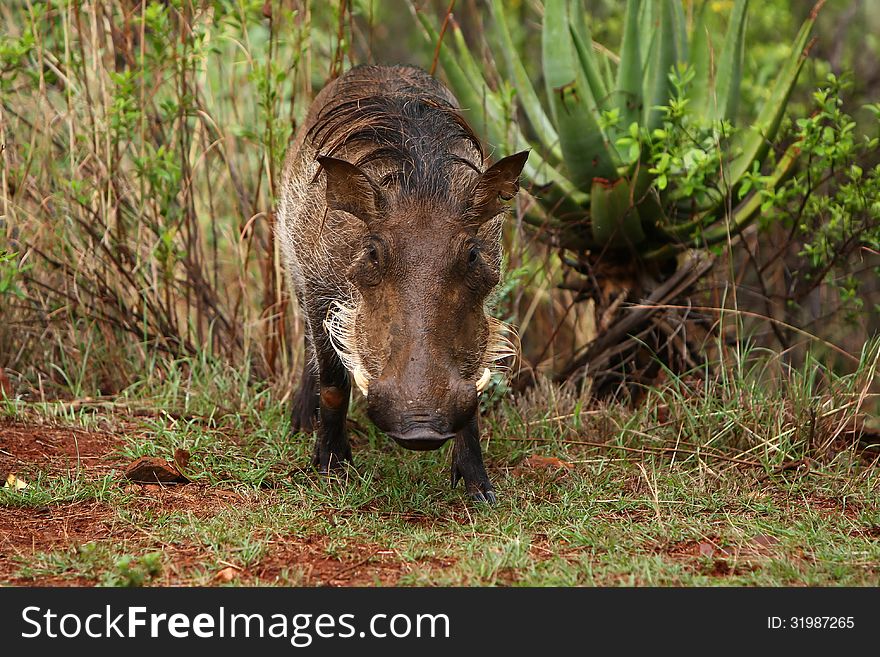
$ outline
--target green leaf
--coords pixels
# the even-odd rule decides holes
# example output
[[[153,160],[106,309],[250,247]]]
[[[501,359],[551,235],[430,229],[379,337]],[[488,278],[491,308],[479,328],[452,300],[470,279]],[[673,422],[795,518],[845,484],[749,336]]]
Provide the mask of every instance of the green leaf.
[[[595,242],[601,246],[626,247],[633,247],[643,242],[645,238],[638,213],[633,202],[633,191],[627,178],[621,178],[613,182],[598,178],[593,181],[590,194],[591,202],[590,212],[592,236]]]
[[[456,22],[450,21],[448,29],[455,44],[456,60],[473,88],[481,97],[489,88],[487,82],[483,74],[483,69],[476,61],[472,55],[460,28]],[[496,108],[501,110],[503,116],[503,105],[500,100],[494,99],[498,101],[493,103]]]
[[[602,74],[606,89],[612,90],[615,85],[614,80],[614,76],[612,71],[610,57],[607,51],[602,51]]]
[[[521,105],[538,139],[547,151],[551,153],[557,161],[562,159],[562,154],[557,133],[550,119],[546,114],[531,83],[511,37],[501,0],[492,0],[492,7],[495,28],[500,42],[508,70],[511,76]]]
[[[709,98],[712,94],[710,87],[710,71],[712,59],[712,54],[710,49],[709,28],[707,20],[707,11],[708,2],[702,2],[695,16],[690,49],[691,61],[695,74],[690,89],[690,111],[697,116],[706,116]]]
[[[572,16],[572,23],[570,27],[571,36],[582,71],[596,105],[599,111],[606,111],[612,109],[608,90],[603,80],[591,48],[592,39],[589,29],[581,16],[580,20]]]
[[[639,33],[642,37],[642,41],[639,45],[642,71],[645,72],[649,69],[650,53],[656,31],[656,25],[654,8],[657,0],[649,0],[642,3],[639,9]]]
[[[676,62],[675,23],[675,12],[672,5],[679,0],[662,0],[662,5],[654,8],[659,10],[658,22],[655,28],[655,42],[651,60],[648,64],[648,74],[645,81],[644,95],[645,101],[643,124],[651,130],[659,124],[663,114],[657,106],[668,105],[672,85],[668,75]]]
[[[621,124],[627,126],[638,119],[642,104],[642,64],[640,52],[639,16],[640,0],[627,0],[626,12],[624,19],[624,34],[615,93],[621,119]]]
[[[782,156],[774,170],[765,180],[768,189],[774,190],[794,172],[801,150],[802,143],[798,142],[789,147]],[[738,233],[749,224],[761,207],[762,195],[756,191],[746,201],[736,208],[731,219],[729,233],[734,234]],[[706,230],[702,237],[704,242],[709,245],[725,240],[728,234],[728,226],[723,223]]]
[[[712,244],[725,240],[728,234],[736,234],[748,225],[760,208],[763,196],[757,190],[734,210],[729,227],[726,221],[702,231],[698,237],[699,243]],[[702,227],[715,221],[718,209],[702,213],[692,221],[671,227],[665,227],[664,232],[671,240],[686,240],[678,245],[671,244],[645,256],[648,259],[668,257],[677,249],[694,246],[695,244],[691,237],[694,232],[700,231]],[[764,184],[772,191],[794,173],[801,150],[802,142],[796,142],[790,146],[780,158],[773,172],[765,179]],[[726,212],[722,203],[719,210]]]
[[[734,147],[741,149],[741,154],[734,159],[729,168],[729,188],[733,189],[745,173],[751,169],[754,160],[763,161],[780,125],[790,95],[807,55],[806,49],[810,34],[816,19],[816,9],[814,9],[799,31],[792,48],[791,54],[784,64],[768,98],[751,128],[738,133],[734,139]]]
[[[675,12],[675,37],[676,49],[679,61],[685,62],[689,60],[688,41],[686,19],[684,11],[684,2],[677,1],[672,4]]]
[[[571,179],[584,188],[596,177],[616,178],[615,155],[599,126],[599,115],[595,113],[595,101],[576,63],[574,49],[567,12],[567,0],[548,0],[545,6],[542,36],[542,54],[547,93],[557,128],[564,160]]]
[[[715,100],[709,99],[710,115],[716,119],[731,119],[735,118],[738,102],[742,69],[748,0],[737,0],[732,12],[728,29],[718,63],[717,72],[715,78]]]

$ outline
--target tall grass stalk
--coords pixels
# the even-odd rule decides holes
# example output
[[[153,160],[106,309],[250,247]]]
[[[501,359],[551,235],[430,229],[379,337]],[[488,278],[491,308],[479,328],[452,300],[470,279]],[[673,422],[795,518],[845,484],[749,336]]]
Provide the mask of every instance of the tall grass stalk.
[[[312,57],[327,62],[330,50],[338,51],[339,9],[302,2],[205,2],[139,3],[117,0],[112,2],[6,3],[0,11],[5,28],[0,41],[0,178],[0,247],[14,258],[19,295],[0,294],[0,352],[13,355],[5,365],[20,372],[38,373],[59,386],[113,393],[132,383],[157,351],[172,359],[206,354],[237,366],[246,365],[256,376],[284,378],[296,366],[299,324],[287,297],[273,230],[273,191],[288,140],[310,100],[313,83]],[[50,363],[77,362],[75,380],[67,381]]]

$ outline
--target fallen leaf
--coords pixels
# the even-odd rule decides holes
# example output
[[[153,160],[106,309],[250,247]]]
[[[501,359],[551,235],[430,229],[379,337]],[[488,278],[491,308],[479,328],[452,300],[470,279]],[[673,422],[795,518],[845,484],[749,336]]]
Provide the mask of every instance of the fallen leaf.
[[[229,498],[239,501],[243,500],[242,496],[238,493],[234,491],[221,489],[215,489],[214,492],[215,496]]]
[[[181,448],[177,448],[174,452],[174,463],[177,468],[181,472],[187,468],[188,463],[190,459],[190,453],[188,450]]]
[[[561,468],[570,469],[574,468],[573,464],[555,457],[548,457],[537,455],[531,455],[519,464],[520,467],[524,467],[538,469],[556,469]]]
[[[25,489],[28,485],[26,482],[15,475],[10,473],[3,487],[16,490],[16,491]]]
[[[175,466],[160,458],[154,457],[140,457],[126,467],[125,477],[131,481],[139,483],[189,483],[189,481]]]
[[[711,543],[705,542],[701,542],[699,545],[699,551],[700,555],[706,557],[710,558],[714,555],[715,551],[715,547]]]
[[[239,577],[240,571],[237,567],[228,566],[217,572],[214,577],[216,581],[225,583],[230,582],[238,577]]]

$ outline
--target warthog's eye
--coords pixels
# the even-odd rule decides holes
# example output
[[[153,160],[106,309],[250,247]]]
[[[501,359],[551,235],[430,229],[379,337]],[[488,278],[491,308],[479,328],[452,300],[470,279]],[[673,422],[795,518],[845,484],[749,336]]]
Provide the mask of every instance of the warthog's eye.
[[[475,241],[469,241],[465,246],[465,250],[462,254],[460,262],[466,263],[464,279],[466,286],[479,296],[485,295],[497,282],[497,275],[489,265],[484,258],[481,245]]]
[[[365,250],[365,254],[368,260],[374,265],[378,267],[380,263],[379,258],[379,253],[377,249],[374,244],[369,244]]]
[[[361,287],[367,287],[377,285],[381,280],[384,246],[381,240],[371,237],[365,244],[361,255],[352,265],[348,273],[350,280]]]

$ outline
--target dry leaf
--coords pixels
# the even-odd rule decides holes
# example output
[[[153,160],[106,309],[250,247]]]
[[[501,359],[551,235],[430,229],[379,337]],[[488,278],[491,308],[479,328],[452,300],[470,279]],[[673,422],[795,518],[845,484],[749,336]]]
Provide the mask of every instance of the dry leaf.
[[[187,468],[188,463],[190,459],[190,453],[188,450],[181,448],[177,448],[174,452],[174,463],[179,471],[181,472]]]
[[[780,541],[777,537],[766,534],[760,534],[751,539],[748,547],[750,547],[752,551],[759,554],[764,553],[768,553],[772,551],[773,546],[777,545]]]
[[[8,476],[4,485],[4,488],[13,489],[17,491],[25,489],[28,485],[26,482],[15,475],[10,473]]]
[[[566,469],[573,469],[573,464],[555,457],[548,457],[537,455],[532,455],[524,460],[519,466],[540,469],[540,468],[549,469],[565,468]]]
[[[240,573],[239,569],[231,566],[228,566],[219,571],[215,574],[214,579],[220,582],[226,583],[230,582],[238,577]]]
[[[188,483],[189,481],[177,468],[161,458],[153,457],[140,457],[129,465],[125,471],[125,477],[131,481],[139,483]]]

